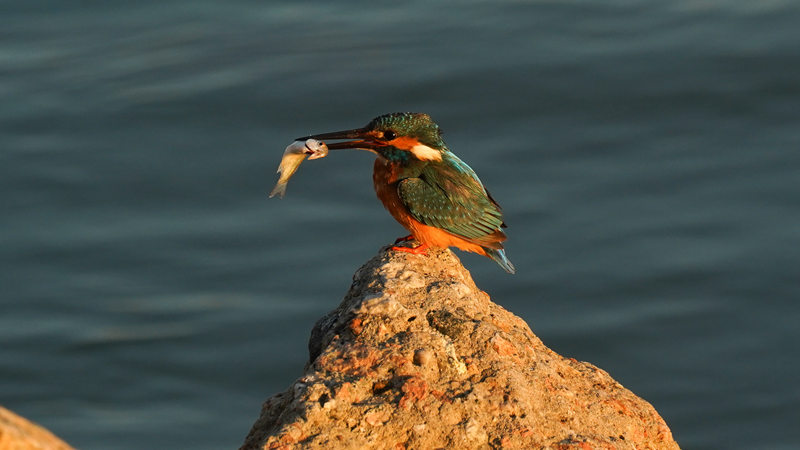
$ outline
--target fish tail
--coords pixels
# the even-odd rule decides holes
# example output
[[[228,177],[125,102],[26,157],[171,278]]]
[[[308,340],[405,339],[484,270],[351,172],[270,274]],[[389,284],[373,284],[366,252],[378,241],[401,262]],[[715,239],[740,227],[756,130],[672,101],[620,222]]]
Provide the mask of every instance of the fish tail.
[[[269,194],[269,198],[271,198],[277,195],[281,198],[283,198],[285,194],[287,185],[284,183],[278,183]]]
[[[506,256],[504,249],[493,249],[484,247],[484,252],[485,250],[487,256],[493,260],[499,265],[507,272],[511,274],[515,274],[515,267]]]

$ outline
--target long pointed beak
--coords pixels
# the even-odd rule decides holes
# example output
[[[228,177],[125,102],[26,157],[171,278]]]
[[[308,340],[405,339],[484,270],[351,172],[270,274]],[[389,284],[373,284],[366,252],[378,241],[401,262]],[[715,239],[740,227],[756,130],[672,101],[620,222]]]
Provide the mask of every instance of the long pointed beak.
[[[348,130],[313,135],[296,138],[296,141],[304,141],[308,139],[313,139],[325,142],[328,148],[332,150],[339,149],[359,149],[374,150],[378,145],[372,138],[367,129],[363,128]],[[350,139],[349,141],[330,143],[326,141],[333,140],[343,140]]]

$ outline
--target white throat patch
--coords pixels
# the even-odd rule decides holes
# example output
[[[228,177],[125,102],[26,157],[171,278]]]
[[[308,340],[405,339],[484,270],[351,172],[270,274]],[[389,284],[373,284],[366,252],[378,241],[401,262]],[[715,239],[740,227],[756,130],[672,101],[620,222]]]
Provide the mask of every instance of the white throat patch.
[[[415,144],[410,150],[418,160],[425,160],[442,161],[442,157],[441,152],[437,150],[422,144]]]

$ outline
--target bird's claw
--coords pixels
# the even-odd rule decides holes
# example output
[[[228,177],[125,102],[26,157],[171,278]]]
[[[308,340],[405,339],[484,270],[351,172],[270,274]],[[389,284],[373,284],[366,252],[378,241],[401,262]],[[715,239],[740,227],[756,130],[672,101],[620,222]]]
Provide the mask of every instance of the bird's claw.
[[[423,255],[427,254],[428,244],[421,244],[414,247],[409,247],[391,246],[391,250],[399,251],[417,255]]]
[[[410,234],[406,236],[397,238],[394,243],[395,244],[397,244],[401,242],[409,241],[414,239],[414,236]]]

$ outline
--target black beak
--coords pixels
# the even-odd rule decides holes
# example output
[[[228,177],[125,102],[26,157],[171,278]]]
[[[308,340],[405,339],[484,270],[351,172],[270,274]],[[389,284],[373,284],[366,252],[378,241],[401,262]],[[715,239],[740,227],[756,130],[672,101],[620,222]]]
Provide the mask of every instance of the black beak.
[[[379,145],[374,141],[366,128],[356,129],[325,133],[301,137],[294,139],[297,141],[304,141],[308,139],[313,139],[325,142],[329,149],[359,149],[374,150]],[[329,140],[344,140],[349,139],[348,141],[331,143],[327,142]]]

